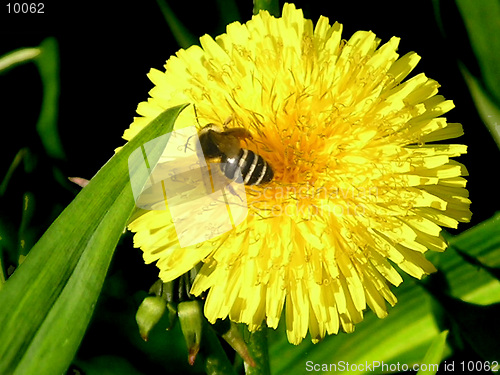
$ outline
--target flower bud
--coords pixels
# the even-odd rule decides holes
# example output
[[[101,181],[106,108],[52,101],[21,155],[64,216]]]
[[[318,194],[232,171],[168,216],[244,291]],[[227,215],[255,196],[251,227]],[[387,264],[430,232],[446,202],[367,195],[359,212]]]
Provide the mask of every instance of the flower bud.
[[[193,365],[200,348],[203,324],[203,314],[201,306],[199,302],[195,300],[191,301],[183,302],[178,303],[178,316],[182,332],[186,341],[188,352],[188,360],[191,365]]]
[[[156,325],[163,315],[165,311],[167,304],[163,298],[155,296],[151,296],[145,298],[139,307],[136,314],[136,320],[139,328],[140,334],[144,341],[147,341],[149,333],[154,326]]]

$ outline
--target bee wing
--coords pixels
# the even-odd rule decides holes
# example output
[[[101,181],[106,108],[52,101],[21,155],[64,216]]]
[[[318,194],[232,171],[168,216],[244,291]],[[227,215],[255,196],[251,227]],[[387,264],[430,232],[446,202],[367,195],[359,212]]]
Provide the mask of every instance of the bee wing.
[[[212,192],[209,171],[200,146],[196,128],[193,126],[172,132],[147,143],[140,149],[135,150],[131,158],[142,159],[142,174],[147,176],[145,184],[136,183],[131,179],[136,205],[140,208],[151,210],[165,210],[167,201],[172,204],[188,199],[195,199],[200,196],[206,195]],[[153,154],[159,142],[165,142],[166,146],[160,155],[156,164],[152,165]],[[162,137],[169,137],[167,141]],[[132,164],[129,158],[129,166]]]
[[[246,192],[240,175],[238,182],[229,180],[221,171],[218,164],[212,164],[210,170],[212,171],[211,178],[213,185],[213,191],[210,184],[210,192],[207,194],[199,194],[192,192],[188,195],[188,199],[181,199],[177,200],[173,204],[171,199],[167,198],[169,208],[181,247],[190,246],[213,238],[231,230],[243,221],[246,217],[248,213],[248,209],[246,201]],[[201,189],[205,191],[209,189]]]
[[[192,200],[212,193],[212,189],[209,170],[207,166],[193,166],[189,160],[179,159],[173,169],[170,163],[158,163],[150,177],[150,182],[139,195],[136,199],[136,205],[141,208],[149,210],[165,210],[167,205],[171,206],[179,204],[188,200]]]

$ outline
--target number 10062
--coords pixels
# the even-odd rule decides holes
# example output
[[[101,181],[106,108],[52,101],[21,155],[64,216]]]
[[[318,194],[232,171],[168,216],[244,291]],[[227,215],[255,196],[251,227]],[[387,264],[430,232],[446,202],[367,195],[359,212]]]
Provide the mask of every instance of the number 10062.
[[[43,14],[44,12],[44,3],[9,3],[7,4],[6,4],[8,11],[9,14],[13,13],[14,14]]]

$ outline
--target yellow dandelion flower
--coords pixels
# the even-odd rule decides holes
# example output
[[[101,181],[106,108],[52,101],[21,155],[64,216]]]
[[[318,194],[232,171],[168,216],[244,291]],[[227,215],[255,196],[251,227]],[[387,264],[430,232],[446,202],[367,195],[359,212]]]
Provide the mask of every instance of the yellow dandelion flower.
[[[431,143],[462,135],[462,125],[448,122],[442,115],[454,107],[453,103],[437,94],[439,84],[421,73],[405,80],[421,58],[413,51],[399,58],[397,51],[399,39],[394,37],[382,46],[372,31],[357,31],[348,41],[341,39],[342,25],[322,16],[315,25],[291,4],[285,4],[281,19],[262,11],[245,24],[236,22],[227,26],[227,32],[213,39],[207,35],[200,38],[201,45],[178,51],[165,65],[166,71],[151,70],[149,77],[155,85],[148,100],[138,105],[138,116],[123,136],[128,141],[156,116],[167,108],[187,102],[195,104],[196,111],[186,109],[177,120],[176,130],[198,124],[222,124],[231,116],[229,127],[246,128],[254,137],[244,145],[262,156],[273,167],[274,179],[266,185],[246,187],[249,214],[235,229],[201,244],[180,248],[169,211],[149,211],[128,225],[135,232],[134,245],[143,249],[146,263],[156,262],[165,283],[179,276],[201,261],[203,265],[191,290],[196,295],[208,290],[204,313],[210,322],[226,318],[247,324],[254,331],[264,322],[276,329],[284,307],[289,342],[297,344],[309,333],[314,342],[341,329],[351,333],[368,306],[380,319],[387,315],[386,301],[393,306],[397,301],[389,286],[402,283],[399,269],[418,279],[436,270],[423,254],[428,250],[443,251],[448,246],[440,234],[441,226],[456,228],[458,223],[469,221],[470,216],[465,167],[451,158],[466,153],[466,145]]]

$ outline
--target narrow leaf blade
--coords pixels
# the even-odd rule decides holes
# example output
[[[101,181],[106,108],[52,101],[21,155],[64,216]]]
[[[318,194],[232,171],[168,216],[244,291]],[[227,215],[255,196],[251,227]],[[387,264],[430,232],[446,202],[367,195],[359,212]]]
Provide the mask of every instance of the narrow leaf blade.
[[[196,37],[191,33],[189,31],[175,14],[168,4],[166,0],[157,0],[157,3],[171,31],[173,35],[180,47],[185,49],[197,43]]]
[[[500,104],[500,76],[497,72],[500,65],[500,55],[498,52],[500,49],[500,3],[498,0],[484,0],[480,1],[460,0],[456,0],[457,6],[461,14],[469,36],[470,41],[481,70],[482,80],[485,87],[495,103]]]
[[[443,354],[446,347],[446,340],[448,333],[447,329],[434,338],[431,345],[427,351],[421,363],[421,364],[425,365],[425,370],[423,365],[417,373],[417,375],[429,374],[432,375],[436,374],[438,370],[438,365],[443,358]]]
[[[23,48],[16,50],[12,51],[0,57],[0,74],[6,73],[11,69],[18,65],[31,61],[37,57],[41,53],[40,48]]]
[[[25,261],[6,282],[0,294],[0,359],[0,373],[29,373],[33,368],[37,374],[63,373],[69,365],[79,345],[91,316],[116,244],[135,205],[130,186],[128,163],[128,156],[145,142],[171,131],[175,120],[184,106],[179,106],[164,111],[108,161],[99,172],[55,221],[33,248]]]
[[[500,149],[500,109],[490,97],[481,84],[478,79],[473,76],[463,64],[460,64],[460,68],[473,100],[479,114],[481,118],[491,134],[497,145]]]

